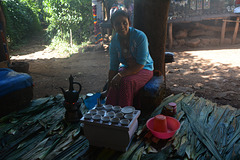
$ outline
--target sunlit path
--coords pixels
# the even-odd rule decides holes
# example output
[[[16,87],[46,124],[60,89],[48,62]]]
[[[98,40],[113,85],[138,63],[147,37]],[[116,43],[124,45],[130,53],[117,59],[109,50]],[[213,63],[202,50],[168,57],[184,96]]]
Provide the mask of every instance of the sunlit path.
[[[188,51],[185,53],[189,53],[193,56],[198,59],[201,59],[210,60],[211,63],[215,63],[215,65],[218,65],[219,63],[224,64],[228,64],[233,67],[235,67],[240,66],[240,61],[239,63],[240,57],[240,49],[223,49],[219,50],[210,50],[192,51]]]

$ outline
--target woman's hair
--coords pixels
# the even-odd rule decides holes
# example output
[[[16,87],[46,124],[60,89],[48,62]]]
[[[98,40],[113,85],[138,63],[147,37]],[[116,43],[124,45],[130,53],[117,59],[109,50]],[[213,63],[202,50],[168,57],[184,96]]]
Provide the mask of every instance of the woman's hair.
[[[111,24],[114,25],[114,21],[120,16],[122,16],[128,18],[129,23],[130,22],[130,18],[128,13],[126,11],[122,10],[118,10],[114,12],[111,17]]]

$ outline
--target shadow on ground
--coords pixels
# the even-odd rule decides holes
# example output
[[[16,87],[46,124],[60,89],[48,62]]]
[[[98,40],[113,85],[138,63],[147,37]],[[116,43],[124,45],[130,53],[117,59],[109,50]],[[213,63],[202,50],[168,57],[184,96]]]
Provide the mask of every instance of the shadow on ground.
[[[240,96],[239,94],[240,90],[240,86],[239,82],[240,78],[240,67],[236,65],[232,65],[235,63],[224,64],[228,60],[226,59],[218,60],[219,56],[223,56],[229,53],[220,53],[219,50],[212,51],[208,51],[204,48],[204,52],[195,53],[190,51],[180,52],[175,52],[175,60],[177,61],[171,64],[167,64],[167,72],[166,76],[167,80],[167,86],[172,93],[189,92],[195,92],[197,96],[205,98],[217,103],[225,105],[230,105],[237,108],[240,108]],[[240,48],[234,53],[231,52],[231,57],[234,61],[240,58]],[[211,52],[211,55],[208,55],[208,52]],[[200,55],[204,53],[206,55]]]

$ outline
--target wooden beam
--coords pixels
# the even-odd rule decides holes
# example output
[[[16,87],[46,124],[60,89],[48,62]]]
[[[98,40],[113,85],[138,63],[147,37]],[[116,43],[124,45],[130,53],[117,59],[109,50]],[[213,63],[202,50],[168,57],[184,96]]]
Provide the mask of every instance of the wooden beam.
[[[221,27],[215,26],[211,26],[199,23],[195,23],[195,27],[198,28],[206,30],[208,30],[216,32],[221,32],[222,30],[222,25]],[[225,28],[225,32],[233,32],[235,27],[234,27],[229,26]]]
[[[233,23],[238,22],[239,24],[240,21],[236,20],[224,20],[222,21],[231,22],[235,22]],[[237,18],[238,18],[238,17],[237,16]]]
[[[237,17],[235,26],[235,30],[234,31],[232,44],[235,44],[236,39],[238,31],[239,25],[239,17]]]

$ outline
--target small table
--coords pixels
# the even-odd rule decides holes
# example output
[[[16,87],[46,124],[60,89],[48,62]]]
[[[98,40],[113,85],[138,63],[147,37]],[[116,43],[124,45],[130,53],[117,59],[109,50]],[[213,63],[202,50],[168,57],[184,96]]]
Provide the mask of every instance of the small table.
[[[224,42],[225,35],[227,22],[232,22],[236,23],[233,35],[232,44],[235,44],[238,31],[239,26],[239,22],[240,14],[230,13],[224,13],[226,14],[221,14],[205,15],[189,17],[185,17],[181,18],[168,20],[168,33],[169,45],[169,49],[171,49],[173,44],[173,34],[172,30],[173,26],[173,23],[178,23],[195,22],[205,20],[209,20],[213,19],[217,20],[218,19],[222,19],[223,21],[221,32],[221,37],[220,42],[221,46]],[[229,20],[230,17],[236,17],[236,20]]]
[[[227,22],[231,22],[235,23],[235,27],[232,40],[232,44],[235,44],[238,31],[239,27],[239,22],[240,24],[239,18],[240,20],[240,14],[234,14],[234,17],[236,17],[236,20],[233,20],[223,19],[223,21],[221,35],[221,40],[220,44],[223,44],[224,42],[226,28]]]

